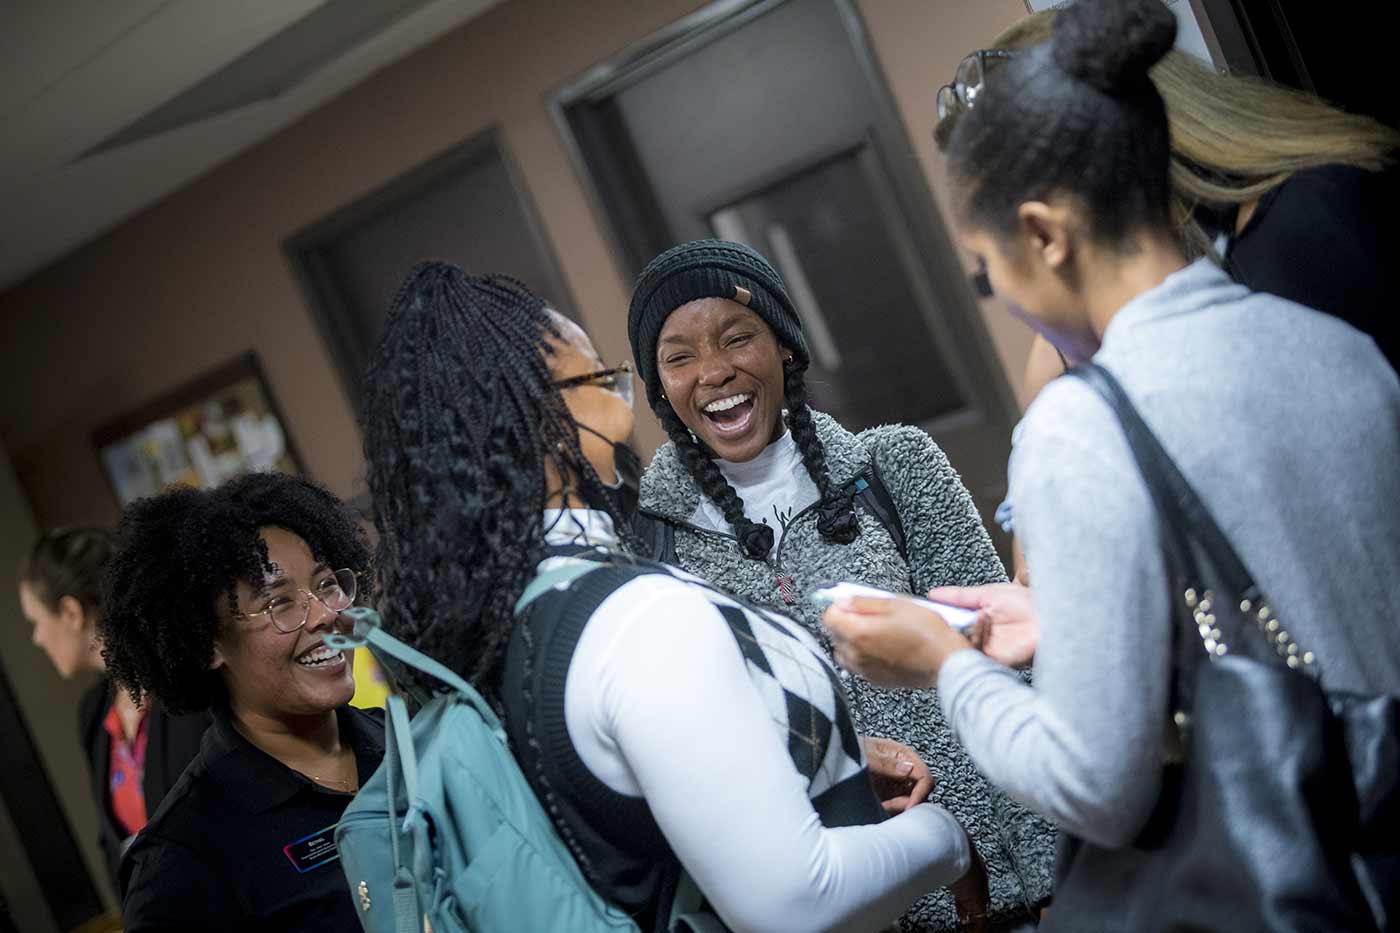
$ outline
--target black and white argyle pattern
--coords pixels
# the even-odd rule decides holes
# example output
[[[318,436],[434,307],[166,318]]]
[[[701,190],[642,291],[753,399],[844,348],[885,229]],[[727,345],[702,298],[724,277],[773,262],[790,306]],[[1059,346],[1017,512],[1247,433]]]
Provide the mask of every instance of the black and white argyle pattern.
[[[650,561],[628,560],[633,566],[686,583],[712,604],[731,631],[744,659],[749,677],[760,694],[799,774],[808,782],[808,794],[824,826],[864,825],[884,818],[867,771],[865,758],[846,700],[846,692],[818,643],[800,624],[773,611],[741,602],[697,577],[670,565]],[[611,555],[605,549],[585,549],[545,560],[540,566],[541,572],[577,559],[606,561]]]
[[[811,795],[818,796],[865,767],[859,742],[836,677],[819,654],[815,644],[809,645],[785,625],[766,615],[745,612],[735,606],[717,606],[732,632],[746,660],[751,678],[765,700],[771,716],[786,736],[789,752],[798,771],[809,781]]]
[[[799,773],[808,781],[808,794],[814,801],[827,800],[837,809],[850,809],[852,796],[861,799],[855,807],[860,813],[826,813],[827,807],[817,806],[825,825],[844,825],[850,822],[864,822],[869,813],[862,804],[874,799],[859,739],[845,699],[845,691],[816,640],[798,624],[773,612],[743,604],[690,574],[668,567],[671,576],[696,586],[716,608],[732,632],[746,663],[749,676],[763,699]]]

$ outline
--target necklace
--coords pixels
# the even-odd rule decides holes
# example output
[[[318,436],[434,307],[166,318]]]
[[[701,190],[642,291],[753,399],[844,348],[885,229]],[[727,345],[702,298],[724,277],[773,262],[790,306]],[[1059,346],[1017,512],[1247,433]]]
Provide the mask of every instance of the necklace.
[[[305,775],[315,783],[348,793],[355,793],[357,788],[353,782],[324,778],[309,773]]]

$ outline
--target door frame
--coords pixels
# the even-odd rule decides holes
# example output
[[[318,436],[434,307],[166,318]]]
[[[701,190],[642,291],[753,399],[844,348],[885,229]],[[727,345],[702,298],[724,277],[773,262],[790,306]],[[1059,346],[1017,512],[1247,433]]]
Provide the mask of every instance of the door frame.
[[[1019,404],[967,279],[967,275],[936,204],[925,173],[886,152],[880,141],[901,141],[912,154],[913,147],[854,0],[824,0],[834,5],[861,70],[872,89],[875,106],[870,118],[877,154],[884,162],[913,239],[910,252],[919,258],[924,281],[914,283],[921,289],[945,281],[955,283],[946,289],[947,312],[958,317],[959,336],[972,339],[986,377],[971,374],[981,390],[969,396],[993,408],[985,413],[989,422],[1003,421],[1008,429],[1021,417]],[[569,108],[581,102],[601,100],[663,68],[700,46],[716,40],[790,0],[716,0],[634,43],[561,85],[547,97],[547,106],[568,159],[602,228],[615,265],[624,282],[632,282],[639,270],[630,267],[624,238],[616,225],[613,210],[597,184],[569,118]],[[920,425],[926,430],[941,430],[953,426],[939,418]]]
[[[577,321],[576,302],[523,176],[510,151],[500,127],[493,124],[403,172],[292,234],[283,241],[282,249],[329,352],[344,391],[357,410],[362,397],[363,362],[373,351],[372,343],[366,346],[358,333],[351,333],[353,316],[323,253],[327,245],[380,213],[417,196],[485,156],[494,154],[504,167],[529,232],[549,278],[546,284],[557,298],[554,304],[561,313]]]
[[[880,139],[867,128],[805,155],[775,163],[756,177],[757,181],[741,186],[732,186],[710,202],[701,204],[697,213],[707,217],[730,204],[754,196],[797,174],[814,169],[843,156],[862,150],[882,167],[884,178],[877,174],[876,181],[894,176],[894,167]],[[974,422],[977,417],[974,410],[986,387],[978,383],[978,375],[960,355],[951,352],[957,344],[944,345],[936,343],[939,365],[950,373],[954,385],[965,403],[955,411],[922,419],[918,425],[930,433],[955,431]],[[940,322],[930,319],[932,309],[939,307],[939,295],[931,294],[925,276],[908,269],[909,283],[919,301],[924,326],[932,331]],[[900,216],[901,227],[912,229],[920,219],[906,214],[898,192],[881,186],[872,192],[877,198],[876,208],[883,214]],[[915,267],[923,261],[916,248],[909,243],[897,242],[894,246],[896,262],[905,267]]]

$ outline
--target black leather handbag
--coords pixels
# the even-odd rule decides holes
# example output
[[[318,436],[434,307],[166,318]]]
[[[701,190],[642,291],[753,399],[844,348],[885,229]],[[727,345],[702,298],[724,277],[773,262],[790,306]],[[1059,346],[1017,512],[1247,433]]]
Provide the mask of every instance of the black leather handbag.
[[[1220,529],[1110,373],[1092,363],[1072,371],[1107,400],[1120,422],[1158,512],[1173,589],[1174,662],[1169,731],[1161,794],[1149,823],[1130,847],[1112,850],[1062,837],[1057,890],[1044,928],[1068,931],[1308,931],[1400,929],[1400,700],[1392,696],[1368,697],[1323,690],[1317,677],[1322,660],[1297,644]]]

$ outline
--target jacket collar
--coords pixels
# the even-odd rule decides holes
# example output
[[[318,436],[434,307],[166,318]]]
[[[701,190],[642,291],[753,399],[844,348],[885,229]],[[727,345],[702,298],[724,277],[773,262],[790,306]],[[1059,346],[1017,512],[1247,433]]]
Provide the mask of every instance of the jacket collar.
[[[252,744],[234,728],[227,705],[217,704],[212,710],[212,723],[204,735],[201,750],[208,771],[218,782],[222,791],[255,814],[265,812],[286,802],[299,792],[330,793]],[[379,765],[384,753],[383,726],[372,716],[360,710],[346,706],[335,710],[343,742],[348,741],[354,752],[361,786]]]
[[[658,449],[642,478],[640,502],[641,508],[654,515],[680,522],[689,522],[700,504],[701,493],[680,459],[673,442],[668,441]],[[872,456],[858,437],[845,429],[830,415],[814,410],[812,416],[817,435],[823,447],[833,485],[840,486],[859,475],[869,464]]]

